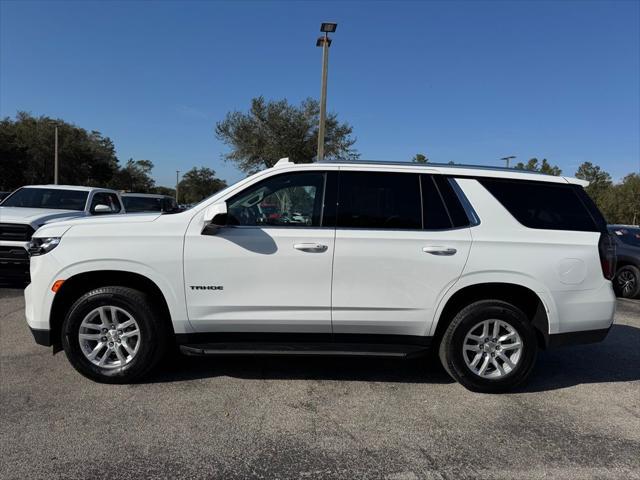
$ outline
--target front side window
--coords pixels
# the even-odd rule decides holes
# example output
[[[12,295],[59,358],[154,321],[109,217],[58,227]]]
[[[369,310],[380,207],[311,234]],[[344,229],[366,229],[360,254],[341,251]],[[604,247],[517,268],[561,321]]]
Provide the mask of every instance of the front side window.
[[[325,176],[325,172],[300,172],[274,176],[252,186],[227,201],[228,225],[253,226],[319,227],[321,223]]]
[[[345,228],[384,229],[422,229],[422,222],[420,188],[420,178],[418,174],[404,173],[342,171],[340,175],[337,226]]]
[[[92,214],[111,213],[118,213],[121,209],[120,203],[116,194],[105,192],[99,192],[94,195],[91,204],[90,211]],[[104,205],[110,208],[110,212],[96,212],[95,210],[98,205]]]
[[[88,194],[89,193],[85,191],[42,188],[34,188],[26,187],[18,190],[3,201],[2,205],[8,207],[40,208],[83,211],[85,207]]]

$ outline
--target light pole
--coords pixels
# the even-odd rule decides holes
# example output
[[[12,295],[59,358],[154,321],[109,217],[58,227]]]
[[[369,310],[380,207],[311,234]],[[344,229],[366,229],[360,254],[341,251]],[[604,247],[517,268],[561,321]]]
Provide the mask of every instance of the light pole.
[[[331,44],[331,40],[328,35],[328,33],[332,33],[336,31],[337,25],[336,23],[325,23],[327,22],[321,24],[321,29],[319,30],[325,34],[319,37],[316,43],[316,47],[322,47],[323,51],[322,60],[322,77],[321,90],[320,111],[318,137],[317,161],[322,161],[324,157],[325,127],[326,115],[326,105],[327,83],[328,64],[329,48]]]
[[[515,156],[507,156],[500,159],[506,162],[506,168],[510,168],[510,160],[514,159],[517,157]]]
[[[58,148],[58,127],[56,124],[55,128],[54,139],[54,184],[56,185],[58,184],[59,176],[59,171]]]
[[[178,170],[176,170],[176,190],[175,188],[176,194],[176,203],[179,204],[178,196],[179,194],[179,175],[180,171]]]

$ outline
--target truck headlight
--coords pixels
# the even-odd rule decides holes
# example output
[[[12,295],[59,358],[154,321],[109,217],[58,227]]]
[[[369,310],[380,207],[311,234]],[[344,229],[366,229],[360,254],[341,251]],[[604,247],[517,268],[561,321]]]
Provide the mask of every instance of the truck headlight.
[[[30,256],[36,256],[45,254],[51,251],[60,243],[61,237],[41,237],[43,238],[35,237],[37,238],[32,238],[29,244],[28,251]]]

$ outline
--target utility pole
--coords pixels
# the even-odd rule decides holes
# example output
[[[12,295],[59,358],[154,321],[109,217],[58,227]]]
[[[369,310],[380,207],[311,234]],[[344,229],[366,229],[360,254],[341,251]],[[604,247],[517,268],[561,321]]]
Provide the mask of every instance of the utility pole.
[[[500,159],[506,162],[506,168],[510,168],[510,160],[512,160],[516,158],[516,156],[507,156]]]
[[[59,180],[59,171],[58,148],[58,127],[56,124],[55,128],[54,141],[54,151],[55,149],[54,156],[54,184],[57,185]]]
[[[327,84],[328,66],[329,48],[331,44],[331,40],[328,36],[328,33],[334,33],[337,27],[337,23],[321,23],[321,30],[324,34],[324,36],[319,37],[315,46],[323,48],[322,63],[321,97],[320,102],[319,127],[318,134],[317,161],[322,161],[324,157],[325,129],[326,117],[326,106]]]
[[[175,187],[176,195],[176,203],[179,204],[178,196],[179,194],[179,175],[180,171],[178,170],[176,170],[176,189]]]

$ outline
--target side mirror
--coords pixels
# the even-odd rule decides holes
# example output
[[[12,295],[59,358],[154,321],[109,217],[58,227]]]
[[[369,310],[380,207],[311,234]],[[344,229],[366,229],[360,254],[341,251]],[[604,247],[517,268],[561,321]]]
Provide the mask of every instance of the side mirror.
[[[93,213],[95,214],[99,214],[112,213],[112,209],[108,206],[103,204],[97,204],[93,209]]]
[[[217,203],[207,208],[204,217],[204,226],[201,233],[211,235],[217,233],[219,229],[227,225],[227,206],[225,202]]]

